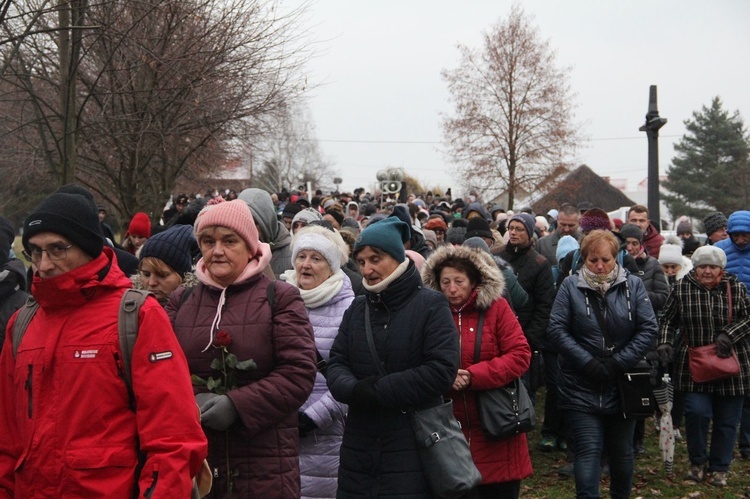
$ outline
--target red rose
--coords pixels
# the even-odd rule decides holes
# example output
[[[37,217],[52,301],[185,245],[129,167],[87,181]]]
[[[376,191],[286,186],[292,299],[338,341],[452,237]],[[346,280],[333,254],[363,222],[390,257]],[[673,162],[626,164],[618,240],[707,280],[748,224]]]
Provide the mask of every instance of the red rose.
[[[228,347],[231,343],[231,337],[226,331],[220,330],[215,334],[214,339],[212,345],[216,348],[224,348]]]

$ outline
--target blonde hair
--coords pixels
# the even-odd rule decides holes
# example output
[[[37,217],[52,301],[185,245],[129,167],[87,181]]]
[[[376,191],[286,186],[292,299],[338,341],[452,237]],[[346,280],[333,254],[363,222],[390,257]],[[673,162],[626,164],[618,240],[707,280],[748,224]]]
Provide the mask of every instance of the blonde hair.
[[[585,260],[590,252],[601,245],[603,245],[611,250],[612,256],[616,258],[620,247],[620,243],[616,236],[612,232],[605,230],[593,230],[586,235],[582,240],[580,249],[582,257]]]
[[[149,256],[144,258],[139,262],[138,269],[139,272],[143,271],[143,267],[146,266],[150,267],[150,271],[158,276],[158,277],[163,278],[167,277],[172,274],[177,274],[180,278],[180,283],[182,283],[183,277],[164,261],[156,257]]]

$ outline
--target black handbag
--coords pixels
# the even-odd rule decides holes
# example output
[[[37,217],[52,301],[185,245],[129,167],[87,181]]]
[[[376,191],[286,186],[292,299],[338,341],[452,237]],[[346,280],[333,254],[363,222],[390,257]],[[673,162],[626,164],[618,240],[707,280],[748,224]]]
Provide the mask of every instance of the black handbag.
[[[517,379],[505,386],[476,392],[476,398],[481,426],[484,433],[489,439],[496,440],[506,439],[532,430],[536,423],[536,417],[533,405],[524,383]],[[474,360],[475,365],[479,361],[482,331],[485,312],[480,311],[475,343]]]
[[[653,368],[648,361],[644,359],[635,366],[618,378],[617,383],[621,413],[625,419],[644,419],[653,415],[657,408],[657,404],[653,391],[652,379],[654,378]],[[592,307],[600,326],[607,347],[610,351],[614,348],[598,303],[593,303]]]
[[[481,475],[474,464],[470,449],[458,422],[453,414],[452,401],[449,400],[435,406],[417,410],[413,409],[407,411],[417,444],[425,478],[429,485],[434,496],[445,499],[462,497],[481,483]],[[375,347],[370,320],[369,305],[365,302],[365,324],[368,346],[373,360],[381,376],[387,374],[380,360]]]

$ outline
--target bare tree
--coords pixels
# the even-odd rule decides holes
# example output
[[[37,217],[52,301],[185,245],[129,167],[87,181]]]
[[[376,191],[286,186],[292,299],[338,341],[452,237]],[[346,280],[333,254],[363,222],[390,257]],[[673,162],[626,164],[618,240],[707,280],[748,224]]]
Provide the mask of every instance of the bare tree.
[[[262,168],[253,173],[253,185],[271,192],[280,192],[283,188],[292,189],[310,182],[314,189],[326,189],[333,185],[333,179],[336,173],[329,160],[323,157],[318,144],[312,117],[308,108],[302,100],[284,107],[270,124],[270,128],[263,140],[256,146],[255,155],[261,159]]]
[[[46,11],[37,20],[38,28],[25,37],[17,51],[4,50],[4,57],[14,57],[3,76],[8,92],[0,98],[25,101],[25,114],[9,116],[6,134],[22,134],[27,144],[45,158],[62,183],[71,179],[60,168],[68,157],[75,161],[76,180],[88,186],[126,219],[136,211],[147,211],[157,220],[162,205],[180,177],[203,176],[220,170],[232,140],[246,140],[259,132],[259,119],[277,110],[306,89],[301,68],[308,54],[300,42],[298,26],[304,7],[283,14],[276,0],[127,0],[92,3],[76,0],[86,7],[85,18],[78,16],[74,32],[80,37],[80,56],[73,54],[67,74],[74,76],[74,122],[69,124],[65,97],[71,95],[71,87],[63,84],[64,66],[49,48],[57,45],[54,14]],[[35,12],[32,4],[42,7],[41,0],[26,0],[25,21]],[[20,20],[14,27],[17,33],[27,28]],[[73,132],[73,153],[67,145]]]
[[[514,193],[519,187],[530,191],[574,150],[579,140],[577,127],[572,123],[574,105],[568,81],[569,68],[557,68],[555,54],[520,7],[516,4],[507,19],[500,21],[484,34],[482,50],[476,50],[459,44],[460,60],[458,68],[442,71],[442,76],[448,87],[454,107],[454,115],[443,115],[443,133],[450,157],[458,164],[460,176],[467,189],[476,189],[479,193],[507,190],[509,194],[509,208],[513,207]]]

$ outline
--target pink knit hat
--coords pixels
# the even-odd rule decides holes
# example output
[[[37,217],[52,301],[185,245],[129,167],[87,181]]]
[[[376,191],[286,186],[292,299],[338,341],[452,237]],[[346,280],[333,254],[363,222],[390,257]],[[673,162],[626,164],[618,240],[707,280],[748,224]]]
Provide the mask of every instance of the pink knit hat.
[[[244,201],[238,199],[231,201],[221,203],[206,207],[201,211],[196,219],[195,226],[196,239],[199,233],[207,227],[218,226],[229,228],[233,231],[245,241],[253,257],[257,254],[259,247],[259,235],[251,212],[248,206]]]

